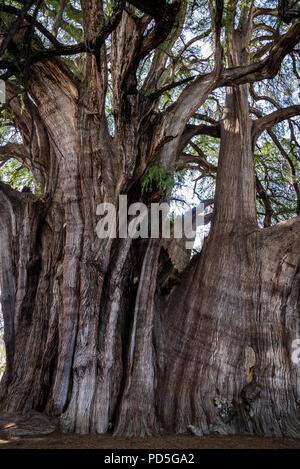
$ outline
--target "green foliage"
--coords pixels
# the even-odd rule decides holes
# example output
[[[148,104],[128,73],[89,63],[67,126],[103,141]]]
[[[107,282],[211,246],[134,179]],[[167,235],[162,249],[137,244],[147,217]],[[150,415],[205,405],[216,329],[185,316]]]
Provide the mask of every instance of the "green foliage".
[[[160,167],[156,165],[152,165],[154,166],[149,167],[144,180],[142,188],[142,193],[151,192],[158,189],[160,191],[165,192],[166,196],[169,198],[172,192],[174,185],[174,173],[167,169]]]
[[[16,190],[21,190],[25,187],[29,188],[34,193],[39,197],[41,196],[41,189],[35,180],[31,171],[23,164],[19,161],[13,158],[11,158],[4,162],[0,162],[0,180],[9,185]],[[20,136],[11,125],[10,120],[12,120],[14,116],[9,115],[10,119],[7,119],[5,112],[8,109],[4,108],[1,116],[0,125],[0,145],[6,146],[7,141],[14,142],[20,141]],[[23,93],[19,95],[21,105],[21,109],[24,109]],[[5,114],[5,118],[3,118],[3,114]]]
[[[183,182],[185,171],[176,171],[176,167],[172,172],[172,170],[166,169],[157,165],[154,165],[149,167],[146,173],[143,184],[142,189],[142,194],[152,192],[157,190],[165,194],[168,199],[170,199],[172,192],[174,188],[179,186]]]
[[[40,192],[38,186],[34,180],[32,173],[23,165],[18,161],[14,159],[9,159],[0,169],[0,180],[10,185],[14,189],[21,190],[25,187],[29,188],[34,192]]]
[[[273,212],[273,222],[277,222],[291,218],[295,215],[297,208],[297,199],[294,186],[295,182],[300,181],[300,162],[299,155],[294,154],[292,141],[281,136],[280,143],[285,153],[288,157],[295,170],[295,176],[291,173],[291,168],[288,162],[283,156],[275,144],[269,141],[266,137],[260,139],[259,147],[255,153],[255,163],[257,175],[271,203]],[[265,208],[258,198],[258,210],[259,220],[262,221],[265,213]],[[280,133],[277,128],[278,137],[280,138]]]

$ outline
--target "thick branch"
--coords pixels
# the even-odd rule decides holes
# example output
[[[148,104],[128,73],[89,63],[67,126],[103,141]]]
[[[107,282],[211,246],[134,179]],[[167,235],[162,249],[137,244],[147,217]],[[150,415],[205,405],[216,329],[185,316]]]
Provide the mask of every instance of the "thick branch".
[[[297,215],[300,215],[300,187],[297,180],[297,175],[296,171],[295,166],[292,160],[281,144],[274,132],[270,129],[269,128],[268,132],[273,141],[286,161],[290,169],[290,172],[292,184],[296,194],[297,200],[297,204],[296,211]]]
[[[165,21],[163,22],[168,22],[173,15],[174,4],[180,4],[181,0],[173,2],[173,5],[171,5],[165,0],[157,0],[154,2],[151,0],[129,0],[128,2],[140,10],[150,15],[156,20],[160,22]]]
[[[215,138],[219,138],[220,136],[220,126],[219,124],[211,125],[202,124],[198,125],[194,125],[188,124],[185,129],[185,130],[182,135],[178,148],[178,156],[180,157],[184,149],[188,144],[193,137],[199,135],[207,135]]]
[[[255,141],[263,131],[275,125],[284,120],[295,116],[300,114],[300,105],[293,105],[295,106],[290,106],[286,108],[279,109],[269,114],[254,121],[253,122],[252,134]]]
[[[209,1],[210,11],[211,9],[212,24],[212,28],[214,36],[215,42],[215,66],[216,74],[219,74],[221,72],[223,64],[222,65],[223,51],[221,43],[221,34],[222,24],[224,5],[224,0],[216,0],[215,5],[215,9],[212,5],[213,2]]]
[[[294,242],[298,241],[300,236],[300,217],[296,217],[279,223],[271,227],[265,229],[261,231],[261,237],[264,242],[264,244],[268,245],[272,248],[276,244],[281,246],[283,252],[286,246],[290,245]]]
[[[0,46],[0,57],[3,55],[9,43],[18,30],[27,12],[31,7],[34,3],[34,0],[26,0],[24,4],[24,7],[19,12],[18,17],[13,23],[5,37],[2,42]]]
[[[300,21],[298,21],[292,25],[287,33],[281,37],[279,41],[277,41],[271,49],[268,57],[263,61],[245,66],[237,67],[230,69],[224,70],[221,76],[220,82],[220,86],[235,85],[254,82],[269,78],[273,78],[278,72],[281,66],[281,64],[285,56],[293,50],[300,40]]]
[[[27,14],[23,14],[23,18],[30,24],[37,28],[51,43],[57,47],[63,47],[63,43],[62,45],[43,25],[30,15],[26,13]],[[19,9],[12,6],[6,5],[0,5],[0,12],[4,12],[6,13],[13,14],[19,17],[19,18],[22,17],[22,10],[19,10]]]
[[[278,12],[277,9],[267,8],[257,8],[254,13],[254,17],[263,15],[278,16]]]
[[[278,3],[278,15],[281,20],[286,23],[290,23],[293,19],[300,18],[300,9],[298,8],[289,8],[289,0],[279,0]]]
[[[258,95],[255,91],[253,84],[251,84],[249,89],[251,97],[256,101],[264,100],[270,102],[275,108],[280,109],[281,109],[280,105],[272,98],[268,96],[264,95]]]
[[[163,164],[169,165],[172,159],[172,154],[178,155],[179,140],[189,119],[203,103],[207,97],[215,88],[223,86],[229,86],[252,82],[274,77],[280,69],[282,61],[287,54],[292,51],[300,40],[300,20],[289,29],[272,48],[267,59],[261,62],[244,66],[240,66],[222,71],[219,76],[217,69],[211,73],[203,76],[199,76],[193,83],[186,87],[174,105],[169,107],[165,117],[169,121],[167,125],[168,129],[168,135],[173,137],[172,141],[164,147],[161,157]]]
[[[196,151],[197,151],[198,155],[197,156],[188,154],[186,153],[182,153],[179,160],[178,160],[177,164],[182,164],[183,167],[187,167],[187,165],[193,164],[197,164],[199,168],[194,168],[192,169],[197,169],[202,172],[202,175],[209,176],[213,176],[215,175],[217,171],[217,167],[214,165],[208,162],[206,155],[202,152],[200,148],[198,147]],[[194,147],[194,144],[191,145]]]
[[[16,143],[7,143],[6,145],[2,146],[0,146],[0,160],[5,161],[9,160],[10,158],[14,158],[18,160],[19,161],[24,161],[29,157],[28,153],[25,148],[24,145]]]
[[[97,54],[101,45],[105,40],[117,26],[119,24],[125,4],[125,0],[119,0],[116,5],[113,15],[108,19],[98,36],[86,41],[84,41],[74,45],[66,45],[59,43],[53,35],[45,30],[44,28],[29,15],[26,16],[26,20],[29,21],[43,33],[56,47],[54,48],[42,50],[32,55],[30,59],[30,64],[43,60],[47,58],[65,55],[74,55],[83,52],[90,52],[94,54]],[[14,9],[14,14],[18,15],[18,19],[22,21],[25,15],[21,16],[21,10],[10,7],[12,13]],[[2,11],[7,7],[2,6]],[[10,38],[11,40],[11,33]]]
[[[192,125],[188,124],[184,133],[182,137],[182,139],[188,139],[188,142],[193,136],[200,135],[207,135],[216,138],[220,138],[220,126],[218,123],[214,125],[199,124],[201,125]]]
[[[190,82],[190,81],[194,80],[194,77],[191,77],[184,79],[165,86],[159,90],[149,95],[150,98],[152,99],[156,99],[163,94],[168,91],[174,89],[174,88]]]
[[[33,201],[37,200],[35,196],[30,192],[20,192],[13,189],[7,184],[0,181],[0,212],[2,216],[6,209],[6,205],[8,210],[10,210],[10,207],[8,207],[8,200],[14,210],[19,210],[23,202],[27,200],[31,200]]]
[[[268,196],[265,190],[258,177],[256,175],[256,187],[258,195],[262,202],[265,208],[265,212],[264,225],[265,228],[271,226],[273,210],[272,205]]]

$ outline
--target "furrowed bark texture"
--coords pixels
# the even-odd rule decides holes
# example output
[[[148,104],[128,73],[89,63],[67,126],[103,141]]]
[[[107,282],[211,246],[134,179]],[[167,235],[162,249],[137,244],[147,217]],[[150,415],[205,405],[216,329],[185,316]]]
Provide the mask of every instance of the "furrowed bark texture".
[[[221,144],[216,189],[214,218],[211,231],[198,258],[194,259],[180,286],[171,292],[166,304],[162,319],[165,340],[160,342],[161,369],[159,380],[163,398],[160,402],[160,412],[165,427],[181,433],[190,430],[199,435],[206,434],[213,430],[223,433],[254,432],[263,435],[299,435],[299,367],[291,362],[292,341],[298,336],[299,326],[299,265],[300,259],[299,218],[265,230],[258,230],[256,216],[252,124],[249,118],[248,99],[248,85],[228,87],[225,109],[221,125]],[[244,44],[237,36],[232,39],[231,59],[237,65],[244,65],[247,58],[243,56]],[[289,232],[286,242],[283,234]]]
[[[98,203],[114,203],[119,216],[119,194],[127,194],[129,203],[159,201],[161,194],[142,194],[143,177],[148,167],[157,160],[166,168],[174,167],[190,119],[217,85],[219,70],[196,80],[180,95],[176,105],[158,117],[153,111],[157,103],[153,89],[138,93],[134,79],[137,65],[151,47],[143,35],[148,24],[146,20],[142,32],[130,15],[130,6],[112,35],[111,50],[115,136],[111,138],[104,112],[107,78],[105,49],[99,48],[101,68],[94,55],[87,55],[87,81],[76,82],[62,63],[55,59],[36,63],[32,66],[28,89],[32,98],[29,104],[35,126],[33,140],[28,137],[31,119],[22,109],[17,98],[11,99],[17,125],[23,137],[26,161],[45,191],[40,199],[29,193],[19,193],[0,183],[0,274],[1,304],[4,317],[7,367],[0,385],[0,410],[12,413],[34,410],[58,417],[63,430],[80,433],[104,433],[112,429],[116,435],[145,436],[165,431],[180,433],[188,431],[200,435],[215,431],[225,434],[247,432],[270,436],[300,436],[299,414],[300,368],[291,361],[292,343],[300,335],[300,219],[296,218],[262,230],[258,228],[256,216],[256,185],[253,154],[257,130],[249,117],[248,84],[227,86],[224,114],[216,133],[221,139],[212,228],[202,250],[179,276],[161,240],[99,239],[96,233]],[[242,24],[231,39],[229,67],[248,67],[249,24]],[[92,8],[86,8],[84,30],[97,31],[97,19]],[[161,77],[168,54],[156,57]],[[145,83],[153,86],[155,79],[152,69]],[[158,41],[156,31],[150,41]],[[95,11],[102,11],[100,1]],[[23,156],[18,146],[18,159]]]

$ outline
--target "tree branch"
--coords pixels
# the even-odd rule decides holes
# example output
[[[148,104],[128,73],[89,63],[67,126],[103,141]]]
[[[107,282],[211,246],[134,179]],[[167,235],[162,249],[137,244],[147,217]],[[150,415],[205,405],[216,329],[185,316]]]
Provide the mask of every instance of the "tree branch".
[[[23,14],[23,19],[24,19],[29,22],[28,23],[32,25],[40,31],[51,43],[57,47],[63,47],[63,44],[62,44],[39,22],[33,17],[30,15],[26,13],[27,14]],[[6,5],[0,5],[0,12],[3,12],[16,15],[20,18],[22,14],[22,10],[19,9],[12,6]]]
[[[263,15],[278,16],[278,11],[277,9],[267,8],[256,8],[254,13],[254,17]]]
[[[31,7],[34,3],[35,0],[26,0],[24,3],[24,7],[19,11],[18,18],[14,21],[5,37],[2,42],[0,46],[0,58],[4,53],[9,43],[18,30],[27,12]]]
[[[281,64],[285,56],[293,50],[300,40],[300,21],[298,21],[292,25],[287,33],[282,36],[273,46],[270,51],[269,56],[261,62],[251,64],[246,66],[242,66],[224,70],[220,78],[219,86],[228,86],[237,85],[259,81],[269,78],[273,78],[278,72],[281,66]]]
[[[15,143],[7,143],[6,145],[2,146],[0,146],[0,160],[2,161],[6,161],[10,159],[10,158],[14,158],[18,160],[19,161],[24,162],[29,156],[23,144]]]
[[[277,110],[265,116],[253,121],[252,134],[255,142],[259,136],[262,132],[268,128],[273,126],[282,121],[289,118],[300,114],[300,105],[296,105]]]
[[[220,125],[221,124],[217,123],[214,125],[208,125],[204,124],[196,125],[187,124],[186,128],[182,137],[184,139],[188,139],[188,142],[193,136],[200,135],[207,135],[216,138],[220,138]]]
[[[271,203],[269,198],[264,188],[256,174],[256,187],[258,195],[262,202],[265,208],[265,212],[264,225],[265,228],[271,226],[273,211]]]
[[[149,98],[154,99],[156,99],[164,93],[177,87],[190,82],[190,81],[194,80],[195,77],[191,77],[184,79],[166,86],[155,92],[149,95]]]
[[[166,0],[156,0],[155,2],[151,0],[129,0],[128,2],[140,10],[149,15],[159,22],[169,22],[171,17],[172,19],[174,15],[174,4],[178,8],[182,0],[177,0],[170,5]]]
[[[22,14],[23,10],[19,10],[13,7],[3,6],[0,7],[0,11],[6,11],[18,15],[18,28],[24,18],[25,19],[39,29],[56,48],[42,50],[32,55],[30,59],[30,64],[32,64],[47,58],[65,55],[74,55],[83,52],[89,52],[95,54],[97,54],[101,45],[116,27],[121,19],[122,13],[125,6],[125,0],[119,0],[117,3],[113,13],[104,26],[98,36],[86,41],[84,41],[74,45],[66,45],[62,44],[38,22],[30,15],[25,14],[28,10]],[[9,35],[8,43],[12,38],[12,34],[10,30]],[[4,41],[7,47],[7,40]],[[2,51],[3,45],[2,43],[1,49]]]
[[[0,180],[0,214],[2,210],[2,214],[9,209],[7,206],[7,202],[10,202],[14,210],[18,210],[22,207],[23,202],[29,199],[33,201],[38,200],[35,195],[30,192],[20,192],[16,190],[11,188],[9,185],[4,183]]]
[[[300,18],[300,9],[294,8],[289,8],[289,1],[287,0],[278,0],[278,16],[282,21],[286,23],[290,23],[293,19]]]
[[[289,155],[285,150],[281,144],[279,140],[275,134],[270,128],[268,132],[273,141],[279,150],[281,154],[286,161],[289,167],[290,171],[291,180],[295,193],[296,193],[297,203],[296,211],[297,215],[300,215],[300,187],[297,180],[297,174],[294,163],[293,162]]]
[[[196,149],[196,145],[192,144],[191,144],[196,150],[198,152],[198,156],[192,155],[186,153],[182,153],[178,161],[176,162],[180,165],[181,164],[186,167],[187,164],[197,164],[199,168],[199,170],[204,171],[205,175],[212,175],[216,173],[218,168],[214,165],[208,162],[205,154],[201,150],[198,146],[197,149]]]
[[[294,218],[278,223],[272,227],[266,228],[260,232],[260,235],[264,244],[269,245],[272,250],[275,244],[280,245],[282,250],[284,250],[286,246],[291,244],[291,243],[299,241],[300,235],[300,216],[295,218]]]

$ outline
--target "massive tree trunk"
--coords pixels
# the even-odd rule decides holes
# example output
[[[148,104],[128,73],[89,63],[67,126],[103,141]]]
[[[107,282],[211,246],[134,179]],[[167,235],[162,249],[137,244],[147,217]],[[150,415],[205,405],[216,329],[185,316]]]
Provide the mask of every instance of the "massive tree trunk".
[[[167,335],[161,346],[162,371],[160,377],[163,398],[159,411],[167,428],[182,432],[189,428],[198,434],[205,434],[214,429],[225,434],[245,431],[268,435],[299,435],[299,368],[291,362],[292,343],[299,330],[299,270],[300,254],[299,219],[295,219],[265,230],[258,229],[256,218],[255,197],[254,162],[252,150],[251,128],[246,105],[247,85],[227,90],[226,111],[222,122],[220,155],[214,218],[211,231],[198,258],[194,259],[180,286],[173,291],[167,301],[163,314],[163,327]]]
[[[224,434],[247,431],[269,436],[287,434],[299,437],[299,367],[291,362],[292,344],[299,330],[299,270],[300,256],[299,217],[265,230],[258,229],[256,214],[256,197],[254,163],[254,138],[248,104],[249,85],[228,87],[223,118],[221,122],[221,139],[213,223],[200,255],[193,261],[180,286],[171,292],[162,313],[162,327],[166,334],[165,340],[160,343],[161,370],[159,382],[163,398],[160,402],[159,412],[166,427],[183,433],[189,429],[200,435],[216,430]],[[234,65],[244,65],[247,60],[247,36],[241,30],[232,32],[230,58]]]
[[[81,433],[105,433],[112,427],[117,435],[141,436],[163,431],[180,433],[188,431],[201,435],[214,431],[225,433],[245,432],[278,436],[287,435],[300,436],[299,411],[299,367],[291,362],[292,343],[300,328],[300,217],[263,230],[258,227],[256,213],[256,188],[253,153],[257,130],[249,117],[248,84],[228,86],[225,109],[218,133],[221,139],[212,228],[200,254],[195,256],[173,285],[163,289],[160,280],[172,267],[160,240],[98,239],[96,232],[98,203],[110,202],[118,208],[119,194],[126,194],[130,203],[142,201],[142,178],[146,169],[157,157],[169,169],[178,157],[189,119],[216,86],[228,85],[229,77],[219,79],[219,68],[192,83],[167,114],[154,115],[155,99],[134,89],[132,57],[141,49],[135,21],[124,13],[126,17],[113,34],[112,41],[115,136],[109,134],[104,109],[107,84],[107,71],[104,64],[100,69],[94,55],[87,58],[88,82],[76,83],[62,64],[53,59],[32,65],[28,88],[33,101],[29,105],[37,117],[34,140],[26,138],[26,129],[19,125],[24,138],[24,149],[46,196],[38,198],[31,194],[17,192],[0,183],[1,262],[0,267],[1,302],[4,316],[7,366],[0,388],[0,408],[7,412],[26,412],[32,409],[58,417],[63,430]],[[231,38],[231,67],[247,66],[247,32]],[[23,115],[18,97],[14,97],[11,104],[19,121],[31,126],[31,118]],[[86,28],[98,29],[91,2],[86,0]],[[162,70],[168,58],[166,53],[161,62]],[[149,87],[156,83],[150,72]],[[143,199],[147,204],[153,199],[151,194]],[[105,50],[98,52],[105,63]]]

